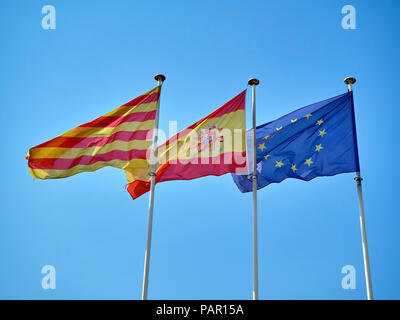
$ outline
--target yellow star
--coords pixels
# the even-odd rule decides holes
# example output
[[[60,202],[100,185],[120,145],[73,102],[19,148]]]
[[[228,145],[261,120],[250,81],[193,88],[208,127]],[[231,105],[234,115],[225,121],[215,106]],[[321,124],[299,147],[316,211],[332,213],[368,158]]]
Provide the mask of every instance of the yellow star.
[[[315,151],[319,152],[322,148],[323,149],[322,145],[321,144],[314,146],[316,147]]]
[[[262,151],[266,148],[264,142],[263,144],[259,144],[258,149],[260,149]]]
[[[291,169],[295,174],[296,170],[297,170],[299,169],[295,167],[297,166],[293,164],[291,165]]]
[[[319,135],[317,135],[322,137],[326,134],[328,133],[325,131],[325,129],[321,130],[319,130]]]
[[[297,118],[293,120],[291,120],[291,123],[293,123],[297,121]]]
[[[304,116],[307,118],[307,121],[312,115],[313,114],[308,114]]]
[[[307,164],[309,166],[314,162],[311,160],[311,156],[310,158],[306,159],[305,164]]]
[[[268,139],[270,136],[271,135],[267,135],[262,139]]]
[[[270,154],[267,154],[264,158],[267,160],[270,156]]]
[[[320,120],[318,120],[316,124],[319,125],[320,125],[324,122],[321,118]]]
[[[253,181],[252,175],[248,175],[247,178],[251,181]]]
[[[281,127],[275,129],[278,131],[282,129],[282,125]]]
[[[280,168],[285,165],[283,163],[282,161],[276,161],[276,165],[275,166]]]

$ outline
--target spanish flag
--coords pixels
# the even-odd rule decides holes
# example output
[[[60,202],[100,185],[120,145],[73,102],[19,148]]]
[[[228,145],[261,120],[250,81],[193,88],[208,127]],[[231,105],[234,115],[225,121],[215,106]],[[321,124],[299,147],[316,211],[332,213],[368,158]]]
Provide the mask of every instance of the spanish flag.
[[[210,175],[219,176],[228,173],[239,173],[247,170],[245,132],[245,104],[246,90],[245,90],[220,108],[176,135],[157,148],[156,176],[155,183],[172,180],[189,180]],[[141,168],[129,168],[125,170],[128,181],[127,189],[131,196],[135,199],[150,190],[149,170]]]
[[[55,138],[30,149],[27,156],[29,171],[34,178],[47,179],[65,178],[81,172],[94,171],[106,166],[110,166],[122,169],[130,167],[141,168],[148,168],[147,156],[150,155],[150,150],[157,108],[161,87],[159,86],[101,117],[73,129]]]

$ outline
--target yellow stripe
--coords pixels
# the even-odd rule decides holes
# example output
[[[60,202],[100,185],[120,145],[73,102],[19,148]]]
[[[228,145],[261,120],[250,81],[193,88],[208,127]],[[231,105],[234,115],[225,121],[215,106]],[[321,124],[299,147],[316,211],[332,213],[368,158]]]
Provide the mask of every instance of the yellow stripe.
[[[226,143],[223,152],[242,152],[246,150],[245,125],[244,110],[238,110],[224,115],[220,117],[212,118],[206,120],[195,128],[189,133],[184,136],[178,138],[178,140],[171,144],[166,148],[162,145],[157,149],[161,159],[165,159],[169,161],[177,158],[177,150],[179,150],[178,158],[191,158],[186,155],[188,148],[192,144],[190,140],[193,135],[197,136],[199,141],[201,134],[201,130],[209,126],[216,126],[219,128],[231,130],[233,137],[234,133],[233,129],[242,130],[242,134],[234,136],[233,143],[240,137],[241,143],[234,144],[234,146],[230,143]],[[198,157],[198,155],[193,155],[193,157]]]
[[[245,110],[238,110],[230,113],[225,114],[219,117],[215,117],[206,119],[203,122],[193,129],[188,130],[190,131],[194,130],[199,131],[202,129],[206,129],[206,127],[218,126],[218,128],[222,128],[241,129],[245,130]],[[178,141],[184,140],[188,134],[183,134],[178,137]]]
[[[109,166],[115,167],[121,169],[125,169],[129,167],[148,168],[148,164],[147,160],[139,159],[134,159],[128,162],[120,160],[112,160],[107,162],[99,161],[94,164],[90,165],[78,165],[70,169],[66,170],[45,170],[28,168],[32,176],[32,177],[40,179],[52,179],[63,178],[67,177],[83,172],[92,172],[104,167]]]
[[[155,121],[153,120],[148,120],[143,122],[126,122],[119,125],[115,127],[78,127],[71,130],[64,134],[60,137],[107,137],[119,131],[125,131],[148,130],[153,130]]]
[[[133,140],[131,141],[116,141],[107,144],[103,146],[99,146],[84,148],[60,148],[54,147],[34,148],[30,150],[30,157],[35,159],[46,158],[58,158],[73,159],[82,156],[82,155],[93,156],[106,153],[115,150],[127,151],[135,149],[140,150],[145,150],[150,148],[151,144],[151,140]]]
[[[143,103],[138,105],[132,106],[121,106],[108,113],[104,115],[104,117],[109,116],[120,116],[126,114],[138,112],[143,112],[156,110],[157,102],[158,101],[152,101],[154,102],[147,103]],[[142,95],[149,95],[160,91],[160,86],[158,86]]]
[[[127,168],[125,171],[128,182],[129,183],[130,183],[136,180],[140,180],[145,181],[149,180],[150,176],[149,175],[150,169],[148,168]]]
[[[157,105],[157,101],[152,101],[154,102],[140,104],[136,106],[121,106],[110,112],[104,115],[103,116],[103,117],[114,116],[124,116],[132,113],[143,112],[147,112],[156,110]]]
[[[212,118],[207,119],[195,128],[186,134],[178,137],[179,139],[168,145],[168,149],[163,144],[157,149],[159,156],[159,161],[157,164],[156,169],[158,170],[161,165],[167,162],[183,160],[182,161],[198,158],[198,163],[201,163],[201,159],[205,159],[225,153],[232,152],[246,152],[245,121],[245,114],[244,110],[238,110],[230,113],[225,114],[220,117]],[[200,152],[200,153],[189,155],[187,153],[190,149],[190,144],[197,140],[190,140],[191,136],[196,135],[199,141],[201,134],[201,129],[205,129],[209,126],[216,126],[221,129],[225,129],[224,142],[221,150],[216,150],[208,155]],[[128,168],[125,171],[128,183],[130,183],[136,180],[148,180],[148,169]],[[231,131],[235,129],[242,130],[237,133],[232,133],[233,137],[229,144],[227,133],[225,130]],[[233,143],[237,141],[237,145]]]
[[[193,130],[198,130],[205,127],[206,126],[211,126],[218,125],[218,128],[242,129],[245,129],[245,110],[241,109],[223,115],[219,117],[215,117],[206,119]]]
[[[110,112],[104,115],[104,117],[109,116],[119,116],[131,113],[139,112],[143,112],[156,110],[157,102],[158,101],[152,101],[154,102],[147,103],[143,103],[138,105],[132,106],[126,107],[128,106],[121,106]],[[149,95],[155,93],[160,92],[160,86],[158,86],[142,95]]]
[[[221,145],[221,150],[220,148],[210,149],[208,152],[204,151],[196,152],[196,149],[191,149],[185,145],[180,147],[177,153],[176,148],[172,149],[169,149],[167,153],[162,155],[158,158],[161,164],[165,163],[169,161],[180,159],[185,160],[197,158],[206,158],[215,157],[225,153],[236,152],[245,152],[246,148],[245,141],[243,141],[241,146],[234,146],[226,144]]]

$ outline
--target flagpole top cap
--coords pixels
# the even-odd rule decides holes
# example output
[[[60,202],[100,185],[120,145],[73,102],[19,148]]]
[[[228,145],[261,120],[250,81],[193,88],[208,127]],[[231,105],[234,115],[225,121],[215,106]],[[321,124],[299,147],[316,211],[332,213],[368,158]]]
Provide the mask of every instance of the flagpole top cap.
[[[157,81],[161,81],[161,82],[165,81],[166,77],[162,74],[156,74],[154,77],[155,80]]]
[[[259,80],[255,78],[252,78],[248,80],[248,85],[254,86],[252,85],[257,85],[261,82]]]
[[[352,77],[347,77],[344,79],[344,83],[347,85],[354,85],[352,84],[356,83],[356,78]]]

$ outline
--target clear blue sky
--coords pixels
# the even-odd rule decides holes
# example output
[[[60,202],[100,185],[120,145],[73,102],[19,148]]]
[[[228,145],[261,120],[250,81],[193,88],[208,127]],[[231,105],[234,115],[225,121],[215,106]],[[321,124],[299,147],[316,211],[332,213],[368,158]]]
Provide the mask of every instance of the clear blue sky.
[[[126,181],[123,170],[108,168],[63,179],[33,182],[24,159],[28,149],[107,112],[154,87],[153,74],[164,73],[167,77],[161,99],[160,128],[167,129],[169,120],[177,120],[179,131],[208,114],[244,89],[250,77],[258,77],[261,83],[257,90],[258,125],[272,120],[299,107],[346,92],[343,79],[350,74],[358,78],[354,92],[369,244],[373,285],[376,299],[400,299],[400,217],[397,203],[400,174],[397,168],[399,132],[399,62],[400,2],[396,0],[374,1],[214,1],[1,1],[0,6],[0,107],[2,144],[0,150],[2,166],[0,232],[0,298],[41,299],[140,299],[148,212],[148,194],[134,201],[124,189]],[[366,298],[356,187],[352,173],[305,182],[289,180],[259,190],[259,251],[260,299],[362,299]],[[251,194],[240,194],[229,175],[187,181],[175,181],[158,184],[156,192],[149,293],[150,299],[252,299],[252,239]],[[346,3],[356,7],[357,30],[343,30],[341,9]],[[56,7],[56,30],[43,30],[41,7],[47,3]],[[354,265],[357,273],[355,290],[344,290],[341,286],[343,265]],[[56,267],[56,290],[43,290],[41,268],[49,264]]]

